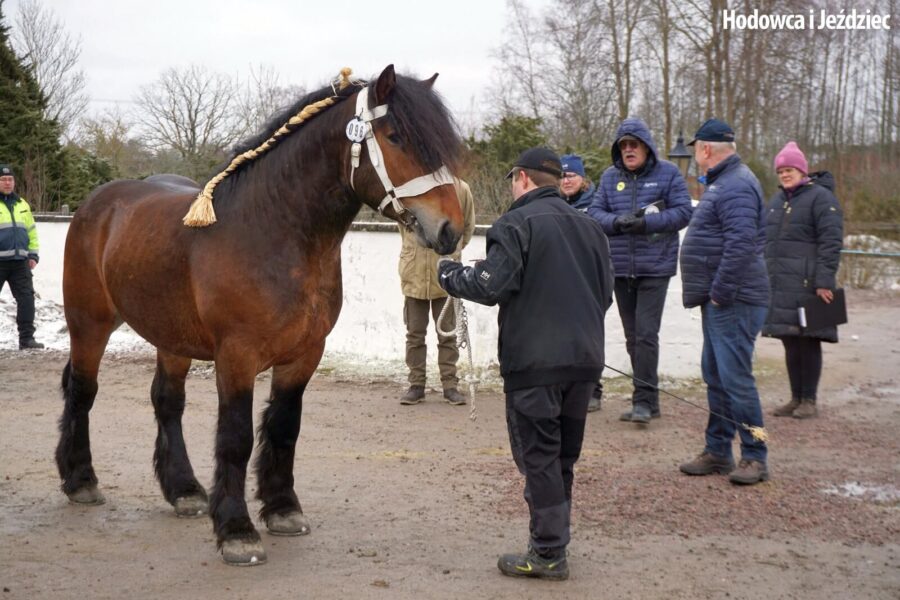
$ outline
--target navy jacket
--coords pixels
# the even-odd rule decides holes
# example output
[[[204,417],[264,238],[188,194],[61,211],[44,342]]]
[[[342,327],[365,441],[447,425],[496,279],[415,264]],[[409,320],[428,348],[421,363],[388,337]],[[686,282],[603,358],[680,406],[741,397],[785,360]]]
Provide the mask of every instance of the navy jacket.
[[[440,261],[439,282],[450,295],[487,305],[499,304],[498,354],[505,391],[580,381],[597,381],[604,365],[604,315],[612,301],[613,281],[606,237],[594,219],[569,207],[555,187],[541,187],[524,194],[492,225],[487,234],[485,259],[468,268],[455,261]]]
[[[572,196],[564,197],[567,203],[574,208],[585,213],[590,206],[595,192],[595,185],[591,183],[587,189],[579,192]]]
[[[821,330],[811,331],[800,329],[797,308],[803,302],[814,297],[816,288],[835,289],[843,235],[843,215],[839,204],[833,193],[834,181],[829,172],[810,173],[811,181],[795,190],[789,196],[782,188],[769,202],[767,214],[767,233],[766,260],[771,286],[771,303],[762,334],[771,337],[806,336],[830,342],[838,342],[837,327],[829,327]]]
[[[682,244],[680,264],[683,287],[683,304],[688,308],[704,304],[711,299],[723,306],[738,302],[759,306],[769,306],[769,282],[763,253],[766,240],[765,224],[766,216],[762,190],[755,176],[736,154],[724,160],[706,173],[706,189],[695,209]]]
[[[684,180],[678,168],[672,163],[659,158],[649,128],[638,118],[627,118],[619,128],[611,151],[614,164],[603,173],[588,213],[599,222],[608,236],[616,277],[672,277],[676,272],[679,241],[678,232],[688,224],[692,211],[690,197]],[[618,142],[625,135],[634,136],[646,144],[649,150],[647,161],[637,172],[628,171],[623,164]],[[655,202],[659,213],[645,214],[646,232],[639,234],[617,233],[613,226],[616,216],[636,213]]]

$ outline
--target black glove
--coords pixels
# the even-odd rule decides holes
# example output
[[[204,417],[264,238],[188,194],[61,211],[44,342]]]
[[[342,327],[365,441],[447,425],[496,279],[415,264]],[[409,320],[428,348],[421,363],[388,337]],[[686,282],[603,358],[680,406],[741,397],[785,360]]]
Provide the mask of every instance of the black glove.
[[[628,224],[622,227],[622,233],[639,234],[646,232],[646,224],[644,216],[638,217],[630,217]]]
[[[617,216],[613,224],[614,229],[618,233],[627,233],[636,219],[635,215],[629,214],[625,214],[623,215]]]

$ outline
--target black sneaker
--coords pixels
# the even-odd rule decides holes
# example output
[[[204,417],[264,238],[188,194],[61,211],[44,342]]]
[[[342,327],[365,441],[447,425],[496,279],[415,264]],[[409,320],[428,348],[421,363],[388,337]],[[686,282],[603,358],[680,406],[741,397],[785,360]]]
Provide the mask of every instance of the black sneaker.
[[[38,342],[33,338],[28,338],[30,339],[20,340],[19,345],[19,350],[38,349],[43,349],[45,348],[44,344]]]
[[[568,579],[569,573],[565,549],[561,549],[546,557],[541,555],[530,546],[526,554],[503,554],[498,561],[498,569],[505,575],[513,577],[526,577],[556,580],[563,580]]]

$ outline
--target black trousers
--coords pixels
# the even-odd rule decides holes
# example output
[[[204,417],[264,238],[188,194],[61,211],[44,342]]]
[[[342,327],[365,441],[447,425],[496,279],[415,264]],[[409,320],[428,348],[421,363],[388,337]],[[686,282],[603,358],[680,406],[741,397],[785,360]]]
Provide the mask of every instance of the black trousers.
[[[633,405],[643,405],[652,410],[658,410],[659,404],[658,391],[654,388],[658,387],[659,332],[665,300],[670,277],[640,277],[634,278],[616,277],[614,286],[615,298],[626,338],[626,349],[630,358],[632,370],[635,378],[646,383],[634,382]]]
[[[27,340],[33,338],[35,331],[34,321],[35,315],[35,307],[32,271],[27,260],[9,260],[0,262],[0,292],[7,281],[17,304],[17,323],[20,341]]]
[[[572,489],[574,477],[574,465],[579,458],[583,441],[588,401],[597,382],[575,382],[516,390],[506,394],[507,421],[512,452],[516,465],[525,478],[524,496],[530,512],[530,543],[540,553],[547,553],[564,548],[570,541],[570,518]]]
[[[821,340],[815,338],[796,336],[782,338],[786,356],[786,364],[793,398],[816,401],[817,391],[822,369],[822,353]]]

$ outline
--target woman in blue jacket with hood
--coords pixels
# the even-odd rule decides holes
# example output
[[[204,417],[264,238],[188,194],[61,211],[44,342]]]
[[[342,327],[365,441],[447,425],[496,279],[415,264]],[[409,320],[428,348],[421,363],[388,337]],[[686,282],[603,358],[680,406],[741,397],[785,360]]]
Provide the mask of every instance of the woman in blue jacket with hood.
[[[611,151],[613,163],[603,174],[587,213],[598,221],[609,238],[610,250],[615,272],[615,297],[626,338],[626,345],[635,378],[632,409],[621,415],[620,420],[646,424],[660,415],[657,371],[659,355],[658,336],[669,280],[676,272],[679,243],[678,231],[687,226],[692,213],[691,200],[683,177],[677,166],[659,157],[650,130],[640,118],[626,118],[619,127]]]

